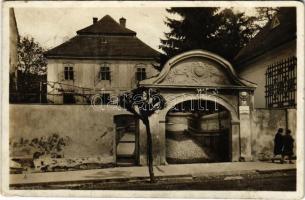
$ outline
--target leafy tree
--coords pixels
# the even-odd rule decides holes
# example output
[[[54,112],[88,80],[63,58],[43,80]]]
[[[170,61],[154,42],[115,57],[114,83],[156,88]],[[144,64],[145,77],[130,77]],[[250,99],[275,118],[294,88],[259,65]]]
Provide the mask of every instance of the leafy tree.
[[[42,102],[46,102],[46,77],[47,61],[43,54],[44,50],[33,38],[29,37],[21,37],[17,44],[17,54],[18,58],[17,63],[17,85],[14,90],[11,84],[10,102],[35,103]]]
[[[216,13],[220,8],[180,8],[175,8],[166,9],[168,10],[166,11],[172,14],[177,14],[183,19],[171,19],[167,17],[165,23],[170,29],[171,31],[165,34],[165,39],[161,39],[161,44],[159,47],[165,52],[167,59],[182,52],[193,49],[211,49],[211,39],[216,31],[218,26],[217,23],[219,21],[219,17]]]
[[[17,46],[18,63],[17,66],[18,70],[25,74],[30,74],[28,73],[40,75],[46,74],[46,70],[47,62],[46,58],[43,55],[44,50],[35,40],[34,42],[34,38],[26,37],[22,37],[18,43]]]
[[[204,7],[200,8],[171,8],[166,10],[172,14],[178,14],[182,19],[173,19],[167,18],[165,24],[170,28],[170,32],[165,33],[165,39],[161,39],[161,45],[159,46],[165,53],[165,55],[160,62],[163,63],[169,58],[182,52],[194,49],[204,49],[218,54],[231,61],[240,49],[251,39],[258,28],[256,24],[254,23],[256,18],[247,16],[243,13],[239,12],[233,12],[232,9],[227,9],[221,10],[218,8],[213,8]]]
[[[149,118],[157,110],[163,109],[165,105],[165,99],[161,96],[157,90],[143,87],[139,87],[131,91],[123,94],[118,98],[118,103],[121,107],[134,114],[138,119],[142,121],[146,128],[147,138],[147,160],[151,182],[155,182],[155,179],[153,170],[153,166],[152,135],[150,127]]]
[[[238,12],[233,12],[232,9],[224,9],[219,15],[219,21],[218,28],[215,33],[213,39],[212,43],[213,45],[210,51],[214,52],[222,56],[232,62],[234,58],[237,54],[254,36],[258,32],[259,28],[255,22],[257,18],[255,17],[249,17],[244,14],[246,13]]]
[[[279,8],[277,7],[257,7],[256,10],[258,13],[257,20],[259,23],[260,21],[262,25],[266,24],[267,22],[271,21],[274,16],[279,10]]]

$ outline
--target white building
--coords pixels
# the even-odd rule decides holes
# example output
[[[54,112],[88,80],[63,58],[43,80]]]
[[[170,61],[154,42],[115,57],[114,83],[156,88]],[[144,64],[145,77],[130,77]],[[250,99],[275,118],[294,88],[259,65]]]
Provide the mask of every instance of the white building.
[[[296,8],[291,7],[281,7],[278,12],[274,17],[238,54],[235,58],[235,67],[241,78],[257,84],[257,88],[254,93],[254,102],[255,108],[294,108],[296,105],[296,67]]]
[[[90,103],[92,95],[99,93],[101,98],[96,98],[97,103],[107,103],[111,97],[115,97],[120,93],[135,87],[139,81],[157,74],[157,70],[153,66],[155,60],[159,53],[144,43],[136,37],[136,32],[126,28],[126,19],[121,18],[119,24],[108,15],[100,19],[93,18],[93,24],[83,29],[77,31],[77,35],[66,42],[46,52],[45,55],[48,60],[48,70],[47,74],[48,84],[48,100],[56,104],[67,103],[77,103],[79,104]]]

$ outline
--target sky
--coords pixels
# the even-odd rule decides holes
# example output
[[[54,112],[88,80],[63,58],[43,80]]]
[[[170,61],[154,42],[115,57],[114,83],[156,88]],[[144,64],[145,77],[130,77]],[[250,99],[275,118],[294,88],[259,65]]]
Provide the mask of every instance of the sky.
[[[24,8],[18,7],[14,9],[19,33],[22,36],[31,36],[44,48],[49,49],[54,47],[75,36],[76,35],[76,31],[86,27],[92,24],[92,18],[97,17],[99,19],[108,14],[117,21],[122,17],[127,18],[126,27],[136,32],[138,38],[153,48],[160,51],[158,47],[160,43],[160,38],[164,38],[164,32],[168,32],[169,28],[164,23],[166,17],[173,17],[177,18],[179,16],[174,16],[166,12],[166,9],[161,7],[155,8],[151,7],[139,8]],[[249,15],[254,15],[255,11],[254,8],[239,8],[238,10],[244,12]]]

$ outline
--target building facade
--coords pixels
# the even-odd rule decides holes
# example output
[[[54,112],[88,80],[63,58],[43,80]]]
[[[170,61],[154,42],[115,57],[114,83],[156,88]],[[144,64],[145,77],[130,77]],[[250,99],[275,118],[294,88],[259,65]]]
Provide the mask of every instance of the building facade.
[[[242,49],[235,58],[235,66],[238,73],[241,78],[245,79],[257,84],[257,88],[254,93],[254,102],[255,108],[296,108],[296,85],[297,81],[296,48],[296,8],[282,7],[269,23],[249,42],[249,44]]]
[[[238,74],[241,78],[255,83],[257,86],[253,96],[254,109],[252,115],[252,130],[255,134],[252,136],[258,138],[262,145],[266,141],[272,141],[274,135],[278,128],[291,129],[293,138],[296,138],[297,88],[297,55],[296,8],[292,7],[281,7],[270,22],[241,50],[235,58],[234,65]],[[272,155],[268,155],[268,147],[264,150],[256,150],[254,154],[259,154],[267,160]],[[277,123],[275,119],[280,120],[280,114],[285,123]],[[269,142],[269,146],[273,147],[273,143]],[[296,152],[296,141],[294,145]],[[264,121],[270,121],[266,124]],[[263,119],[262,121],[258,119]]]
[[[116,97],[120,93],[129,90],[135,87],[139,81],[155,75],[157,71],[153,66],[159,53],[144,43],[136,37],[136,32],[126,28],[126,18],[121,18],[119,23],[108,15],[100,19],[93,18],[93,24],[85,28],[78,31],[76,36],[64,43],[46,52],[45,55],[48,60],[48,70],[47,74],[48,84],[48,101],[57,104],[67,103],[68,104],[85,104],[89,103],[106,104],[110,101],[112,97]]]

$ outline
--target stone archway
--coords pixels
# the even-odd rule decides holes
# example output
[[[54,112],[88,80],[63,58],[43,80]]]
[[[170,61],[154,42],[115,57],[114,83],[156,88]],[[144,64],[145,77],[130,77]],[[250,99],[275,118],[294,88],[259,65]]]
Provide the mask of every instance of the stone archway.
[[[240,157],[239,132],[239,120],[237,110],[237,108],[230,104],[228,100],[224,97],[214,95],[202,94],[199,95],[195,94],[180,94],[171,97],[172,100],[168,101],[166,107],[151,118],[153,125],[152,125],[154,133],[158,133],[158,140],[164,142],[161,142],[164,147],[160,153],[160,158],[161,163],[167,163],[166,160],[166,117],[171,108],[172,108],[176,105],[185,101],[194,100],[205,100],[215,102],[220,105],[224,107],[228,112],[230,116],[230,120],[231,124],[229,131],[230,139],[229,137],[230,145],[229,143],[230,148],[228,152],[230,156],[230,161],[239,161]]]
[[[231,120],[230,153],[230,161],[251,160],[251,130],[249,130],[253,100],[252,96],[256,85],[238,77],[232,65],[222,57],[207,51],[199,50],[193,50],[181,54],[174,57],[167,62],[158,76],[153,78],[144,80],[140,82],[140,86],[154,88],[158,89],[167,102],[167,106],[150,117],[151,130],[153,134],[153,149],[154,163],[157,165],[162,164],[166,164],[166,145],[165,141],[166,121],[166,116],[169,110],[177,104],[189,100],[196,100],[200,99],[210,101],[215,101],[229,112]],[[140,125],[140,164],[146,164],[146,157],[145,153],[146,145],[146,136],[144,127]]]
[[[174,95],[170,97],[167,97],[169,101],[167,101],[166,106],[163,110],[158,111],[159,119],[161,120],[165,120],[166,115],[170,109],[174,107],[175,105],[184,101],[193,100],[203,100],[214,101],[223,106],[230,112],[231,116],[233,122],[239,123],[238,113],[237,112],[237,108],[230,104],[228,100],[224,97],[208,94],[193,94],[183,93],[185,94],[180,94]]]
[[[175,108],[169,111],[166,116],[165,130],[166,143],[165,147],[166,157],[167,164],[183,164],[200,163],[223,162],[231,161],[231,115],[227,108],[215,102],[200,99],[198,100],[191,100],[185,101],[176,105]]]

